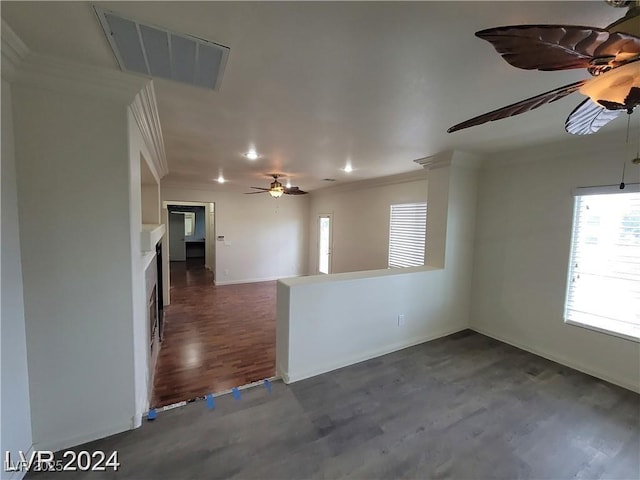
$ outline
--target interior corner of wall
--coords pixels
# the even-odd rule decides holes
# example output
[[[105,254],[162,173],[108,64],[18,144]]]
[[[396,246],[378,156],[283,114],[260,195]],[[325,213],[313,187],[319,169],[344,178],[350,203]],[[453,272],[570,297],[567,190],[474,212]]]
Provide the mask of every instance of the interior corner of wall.
[[[484,159],[482,156],[469,152],[458,150],[454,150],[451,160],[451,164],[458,167],[471,168],[479,168],[481,165]]]

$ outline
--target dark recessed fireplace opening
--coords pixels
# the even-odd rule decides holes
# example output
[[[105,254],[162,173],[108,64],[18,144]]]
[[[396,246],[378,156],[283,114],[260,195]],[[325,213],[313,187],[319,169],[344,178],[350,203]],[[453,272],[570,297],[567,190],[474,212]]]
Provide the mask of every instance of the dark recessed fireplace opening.
[[[161,241],[156,246],[156,255],[157,277],[157,311],[158,331],[160,343],[163,339],[163,308],[164,304],[163,297],[163,271],[162,250]]]

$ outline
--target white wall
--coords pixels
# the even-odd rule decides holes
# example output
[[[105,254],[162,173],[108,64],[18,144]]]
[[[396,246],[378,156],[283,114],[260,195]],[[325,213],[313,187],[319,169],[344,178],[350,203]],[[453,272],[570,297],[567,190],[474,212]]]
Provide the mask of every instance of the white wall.
[[[225,236],[225,242],[215,241],[215,273],[216,285],[267,280],[306,274],[308,234],[308,198],[304,196],[284,196],[276,200],[266,195],[246,195],[236,192],[216,191],[214,186],[209,190],[178,188],[161,185],[161,201],[174,201],[211,202],[215,203],[215,236]]]
[[[18,451],[28,452],[32,445],[32,438],[27,358],[20,239],[18,220],[18,201],[17,201],[11,85],[2,79],[1,120],[2,143],[1,160],[1,260],[1,319],[0,323],[1,343],[0,351],[1,359],[1,383],[0,452],[9,451],[14,459],[18,457]]]
[[[14,85],[14,114],[26,327],[33,438],[36,448],[59,449],[130,428],[134,414],[134,362],[133,355],[130,196],[130,178],[126,105],[111,99],[51,90],[21,84]]]
[[[587,138],[583,137],[563,143],[531,148],[495,157],[491,165],[481,172],[476,235],[471,324],[474,329],[504,341],[631,389],[640,390],[640,344],[564,323],[563,316],[572,225],[573,203],[572,187],[619,183],[623,159],[632,159],[636,150],[625,148],[623,133],[611,136],[600,134]],[[627,165],[627,182],[640,181],[640,168]]]
[[[387,268],[388,260],[390,205],[400,203],[425,202],[427,198],[427,183],[426,178],[385,185],[378,185],[365,182],[351,184],[348,191],[332,188],[311,193],[310,212],[309,257],[308,270],[309,274],[318,274],[318,216],[322,214],[332,214],[333,229],[332,273],[382,269]]]
[[[142,201],[142,205],[141,209],[142,213],[142,223],[147,224],[157,224],[161,223],[160,218],[160,208],[159,189],[159,185],[147,185],[143,184],[141,188]]]
[[[435,260],[445,268],[420,267],[398,270],[383,270],[315,276],[282,280],[278,284],[277,326],[277,370],[287,382],[292,382],[461,330],[468,327],[475,211],[476,171],[468,168],[442,166],[429,172],[428,204],[438,211],[443,209],[446,213],[445,219],[435,216],[427,221],[427,229],[441,230],[446,242],[446,249],[437,249],[445,258]],[[405,314],[405,325],[398,326],[398,314]],[[441,188],[430,188],[437,183]]]

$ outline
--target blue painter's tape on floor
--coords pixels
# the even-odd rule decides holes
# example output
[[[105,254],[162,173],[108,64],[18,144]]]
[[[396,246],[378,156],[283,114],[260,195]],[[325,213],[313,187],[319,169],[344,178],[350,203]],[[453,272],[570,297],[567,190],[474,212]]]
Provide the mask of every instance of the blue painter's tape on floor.
[[[241,395],[240,392],[237,387],[234,387],[232,390],[234,398],[237,400],[239,400],[241,399]]]
[[[265,379],[264,382],[264,384],[269,394],[273,393],[272,392],[272,386],[269,380],[267,379]]]
[[[215,408],[215,402],[213,394],[209,394],[206,396],[207,406],[209,410],[210,408],[210,410]]]
[[[156,410],[154,409],[150,409],[147,417],[148,421],[152,421],[156,419]]]

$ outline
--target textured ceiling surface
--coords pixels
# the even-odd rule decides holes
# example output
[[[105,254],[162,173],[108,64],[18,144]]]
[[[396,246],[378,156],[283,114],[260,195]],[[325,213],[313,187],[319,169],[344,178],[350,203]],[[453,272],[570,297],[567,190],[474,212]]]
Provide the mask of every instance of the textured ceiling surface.
[[[486,154],[566,137],[563,120],[584,97],[577,93],[523,115],[447,135],[446,128],[465,119],[589,76],[585,70],[546,72],[519,70],[508,65],[489,44],[473,36],[476,31],[500,25],[562,23],[604,27],[625,13],[602,2],[476,2],[99,2],[102,7],[143,22],[206,39],[230,47],[230,54],[219,92],[154,79],[170,172],[168,181],[213,182],[221,174],[229,181],[228,188],[269,185],[268,172],[282,173],[306,191],[325,186],[324,177],[347,181],[390,175],[419,168],[412,161],[451,148]],[[112,69],[118,68],[90,2],[2,2],[2,16],[32,50]],[[242,155],[253,147],[262,157],[252,162]],[[604,130],[624,128],[624,122],[612,122]],[[353,173],[340,170],[351,163]]]

